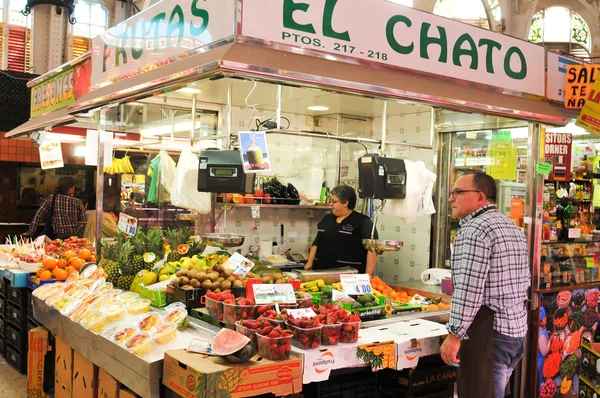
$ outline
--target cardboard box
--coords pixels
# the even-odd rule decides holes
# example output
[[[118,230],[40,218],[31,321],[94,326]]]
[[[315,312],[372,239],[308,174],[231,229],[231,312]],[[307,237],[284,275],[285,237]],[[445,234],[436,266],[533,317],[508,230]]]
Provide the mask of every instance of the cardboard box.
[[[98,379],[97,398],[119,398],[119,382],[115,379],[103,369],[99,369],[98,375]]]
[[[72,348],[59,338],[56,338],[55,374],[55,384],[54,388],[55,392],[55,398],[72,398],[73,355],[73,351]]]
[[[582,351],[580,366],[580,372],[578,373],[585,375],[590,380],[600,376],[600,362],[597,363],[600,358],[600,343],[592,343],[586,339],[581,339],[581,353]]]
[[[380,384],[394,388],[398,388],[408,394],[423,393],[439,390],[447,390],[449,385],[453,385],[456,381],[457,376],[455,367],[445,365],[436,355],[423,358],[415,368],[409,369],[405,369],[401,371],[382,371],[380,375]]]
[[[588,379],[584,374],[580,374],[579,379],[579,397],[584,398],[593,398],[598,397],[600,393],[600,389],[594,387],[592,383]]]
[[[190,353],[184,350],[165,351],[163,373],[163,384],[184,398],[212,396],[212,391],[221,390],[228,392],[232,398],[252,396],[269,393],[279,396],[289,395],[301,392],[302,388],[302,360],[298,357],[293,355],[290,359],[283,361],[271,361],[264,358],[258,363],[258,355],[247,363],[239,364],[229,364],[222,358]]]
[[[53,338],[46,328],[40,326],[29,331],[28,369],[27,374],[27,384],[28,396],[42,397],[43,398],[52,396],[54,387],[55,353],[55,343]]]
[[[119,398],[137,398],[138,396],[134,393],[131,391],[127,389],[120,389],[119,394]]]
[[[98,385],[98,367],[96,366],[87,359],[78,353],[74,351],[73,366],[73,378],[72,385],[73,397],[83,397],[96,398],[98,391],[97,387]]]

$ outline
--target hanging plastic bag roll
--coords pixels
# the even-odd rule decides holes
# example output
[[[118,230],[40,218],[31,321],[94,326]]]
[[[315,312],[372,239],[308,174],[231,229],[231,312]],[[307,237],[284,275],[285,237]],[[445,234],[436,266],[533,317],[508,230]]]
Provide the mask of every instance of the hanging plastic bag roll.
[[[181,153],[176,169],[171,191],[171,203],[176,206],[192,210],[202,214],[206,214],[210,212],[211,208],[211,202],[210,193],[197,191],[199,159],[193,154],[191,150],[186,148]]]

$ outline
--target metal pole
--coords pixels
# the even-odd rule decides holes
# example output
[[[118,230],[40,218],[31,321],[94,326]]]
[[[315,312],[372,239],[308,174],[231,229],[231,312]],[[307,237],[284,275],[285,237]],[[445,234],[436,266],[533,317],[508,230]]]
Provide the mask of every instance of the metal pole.
[[[383,100],[382,117],[382,127],[381,142],[379,154],[383,156],[385,153],[385,149],[387,130],[387,100]]]
[[[194,94],[193,93],[192,100],[192,111],[191,118],[190,139],[190,143],[193,139],[195,134],[196,114],[197,96],[198,95]]]
[[[278,84],[277,89],[277,101],[276,118],[277,130],[281,129],[281,118],[282,98],[282,86]]]
[[[232,132],[232,94],[233,86],[231,82],[228,85],[227,93],[226,116],[226,137],[225,148],[231,150],[232,148],[232,142],[231,138]]]
[[[98,131],[98,149],[97,160],[96,183],[96,229],[95,234],[96,238],[95,241],[96,253],[101,253],[101,247],[100,243],[102,231],[103,208],[104,168],[105,161],[104,160],[105,135],[106,121],[106,108],[104,107],[100,109],[100,121]]]
[[[449,216],[447,199],[451,184],[453,166],[452,161],[452,150],[455,133],[439,133],[438,142],[438,162],[437,164],[436,195],[434,196],[436,212],[433,216],[432,221],[432,241],[431,266],[437,268],[445,267],[446,263],[448,262],[446,245],[449,241]]]

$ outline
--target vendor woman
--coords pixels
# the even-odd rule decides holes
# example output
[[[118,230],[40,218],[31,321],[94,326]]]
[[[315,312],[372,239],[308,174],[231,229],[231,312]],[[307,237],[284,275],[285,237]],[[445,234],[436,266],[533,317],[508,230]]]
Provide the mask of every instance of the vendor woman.
[[[338,185],[331,192],[332,213],[327,215],[319,222],[317,235],[311,248],[305,270],[320,270],[350,266],[359,270],[357,272],[372,275],[376,264],[377,255],[365,249],[362,244],[362,239],[371,238],[373,224],[369,217],[354,211],[357,200],[356,190],[347,185]],[[374,231],[374,238],[378,239],[377,231]]]

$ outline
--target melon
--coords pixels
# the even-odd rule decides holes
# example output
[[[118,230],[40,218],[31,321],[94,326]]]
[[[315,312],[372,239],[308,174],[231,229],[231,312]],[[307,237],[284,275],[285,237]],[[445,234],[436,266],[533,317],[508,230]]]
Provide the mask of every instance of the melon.
[[[226,360],[235,363],[247,362],[253,355],[253,350],[251,344],[251,340],[247,337],[235,331],[225,328],[217,333],[212,343],[212,353],[215,355],[225,357]]]

